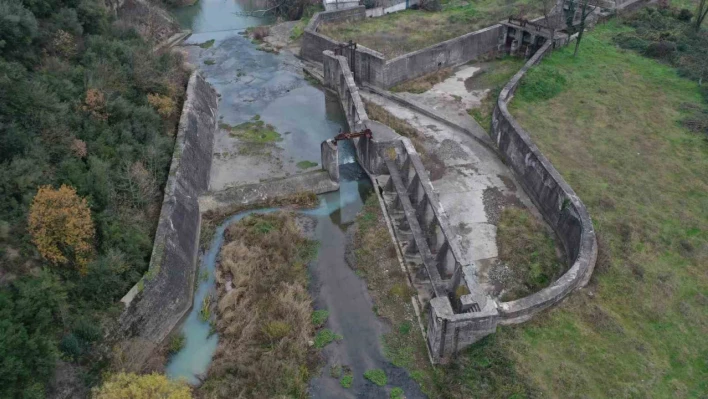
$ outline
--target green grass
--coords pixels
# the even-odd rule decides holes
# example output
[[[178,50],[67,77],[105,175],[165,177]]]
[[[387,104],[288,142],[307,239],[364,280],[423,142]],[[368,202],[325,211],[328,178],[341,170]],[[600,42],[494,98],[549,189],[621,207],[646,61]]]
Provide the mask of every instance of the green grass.
[[[221,122],[220,127],[228,131],[231,136],[239,138],[245,142],[255,144],[267,144],[282,141],[281,135],[276,131],[274,126],[263,122],[257,115],[252,121],[247,122],[234,126],[229,125]]]
[[[482,0],[471,2],[460,0],[443,1],[442,11],[434,12],[419,10],[408,10],[355,22],[344,22],[321,25],[319,32],[341,41],[352,39],[357,43],[383,53],[388,59],[407,53],[492,25],[511,15],[518,15],[522,8],[528,17],[541,14],[541,3],[528,0]]]
[[[394,387],[390,392],[389,397],[391,399],[404,399],[404,392],[402,388],[398,387]]]
[[[387,383],[387,377],[384,371],[380,369],[371,369],[364,372],[364,378],[370,381],[378,386],[385,386]]]
[[[329,311],[325,310],[315,310],[312,314],[311,320],[313,325],[317,328],[322,327],[325,323],[327,320],[329,316]]]
[[[217,62],[214,59],[210,58],[206,59],[205,58],[204,63],[205,65],[209,65],[210,66],[215,64]]]
[[[309,169],[318,166],[318,164],[319,163],[310,161],[304,160],[306,161],[301,161],[296,164],[297,167],[301,169]]]
[[[292,40],[296,40],[300,38],[304,32],[305,28],[310,21],[312,16],[316,13],[324,10],[324,9],[320,2],[316,4],[311,4],[306,6],[304,10],[301,18],[298,22],[293,28],[291,32],[290,39]]]
[[[351,388],[353,381],[353,375],[350,371],[347,375],[346,373],[341,377],[340,381],[340,385],[344,388],[347,389]]]
[[[216,40],[212,39],[197,45],[201,48],[204,49],[208,49],[212,47],[214,45],[215,41]]]
[[[546,397],[705,397],[708,393],[708,312],[704,311],[708,305],[708,181],[708,142],[700,134],[687,131],[681,124],[688,106],[705,108],[696,83],[679,77],[673,68],[612,45],[612,36],[629,29],[615,20],[586,35],[577,59],[572,57],[572,47],[552,53],[533,74],[538,81],[553,78],[548,71],[556,71],[566,81],[561,90],[549,99],[527,94],[528,85],[522,85],[511,105],[511,111],[588,207],[599,237],[600,254],[590,288],[573,294],[554,311],[546,312],[518,329],[505,328],[498,341],[504,355],[514,359],[516,373]]]
[[[321,329],[316,335],[314,341],[314,346],[319,349],[323,348],[331,343],[335,341],[341,340],[343,337],[340,335],[335,333],[328,329]]]
[[[499,60],[495,60],[485,64],[484,69],[475,76],[473,76],[469,82],[469,87],[475,90],[490,90],[482,100],[480,106],[476,108],[468,109],[467,112],[486,130],[490,129],[493,109],[499,94],[502,89],[506,84],[521,68],[525,61],[522,57],[505,57]]]
[[[556,245],[552,233],[547,230],[546,226],[525,208],[507,207],[501,213],[497,233],[497,242],[499,250],[499,259],[513,272],[513,278],[501,300],[508,301],[518,299],[538,291],[546,287],[560,276],[564,270],[564,265],[556,252]]]
[[[437,383],[437,376],[428,359],[426,344],[420,332],[416,315],[411,302],[411,296],[415,293],[407,284],[407,276],[401,269],[396,256],[396,250],[390,237],[376,196],[372,195],[367,199],[361,212],[357,216],[354,243],[355,267],[357,273],[365,279],[376,308],[376,314],[386,319],[394,328],[381,339],[385,355],[394,366],[406,368],[412,375],[419,376],[416,380],[427,395],[432,398],[441,396],[440,387]]]

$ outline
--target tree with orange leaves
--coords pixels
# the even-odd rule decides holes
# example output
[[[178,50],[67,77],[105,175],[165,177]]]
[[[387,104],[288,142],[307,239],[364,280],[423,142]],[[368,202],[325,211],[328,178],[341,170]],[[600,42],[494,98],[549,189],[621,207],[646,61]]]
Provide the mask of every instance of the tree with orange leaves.
[[[28,223],[33,242],[37,247],[41,255],[52,263],[65,265],[72,262],[83,274],[93,253],[92,239],[94,235],[94,228],[91,218],[91,214],[86,199],[78,196],[74,188],[70,186],[62,185],[57,191],[50,186],[40,187],[31,204]]]

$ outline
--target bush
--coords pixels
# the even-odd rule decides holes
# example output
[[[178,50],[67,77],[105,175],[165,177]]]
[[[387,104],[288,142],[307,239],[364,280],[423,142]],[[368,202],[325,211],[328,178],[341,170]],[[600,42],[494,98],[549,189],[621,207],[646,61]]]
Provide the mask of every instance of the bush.
[[[678,20],[685,22],[689,22],[692,20],[693,16],[693,12],[687,9],[681,9],[677,17]]]
[[[655,42],[648,45],[644,52],[646,56],[659,59],[670,60],[676,52],[677,48],[676,44],[672,42],[668,41],[662,41],[658,42]]]
[[[364,377],[378,386],[385,386],[387,383],[387,377],[384,371],[380,369],[372,369],[368,370],[364,373]]]
[[[562,92],[567,82],[565,77],[558,71],[549,66],[544,64],[531,69],[522,80],[520,85],[519,96],[525,100],[530,102],[537,101],[542,101],[551,99]]]
[[[186,343],[186,339],[183,333],[181,333],[171,336],[168,346],[168,354],[173,355],[177,353],[183,349]]]
[[[318,328],[323,326],[327,320],[330,313],[326,310],[315,310],[312,314],[312,323],[314,327]]]

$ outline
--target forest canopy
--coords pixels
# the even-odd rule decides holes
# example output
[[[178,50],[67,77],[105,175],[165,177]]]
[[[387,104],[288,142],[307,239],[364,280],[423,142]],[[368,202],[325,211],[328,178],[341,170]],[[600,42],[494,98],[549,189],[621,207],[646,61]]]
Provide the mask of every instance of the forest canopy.
[[[102,328],[118,301],[148,268],[154,232],[174,143],[174,135],[187,77],[180,55],[169,52],[158,53],[130,27],[116,22],[101,0],[0,0],[0,397],[43,398],[58,358],[79,368],[88,385],[94,384],[107,360],[95,353],[104,334]],[[68,256],[62,240],[51,241],[60,246],[42,256],[31,236],[29,210],[40,188],[72,190],[86,209],[82,214],[81,251],[90,249],[90,255]],[[55,267],[58,259],[65,266]]]

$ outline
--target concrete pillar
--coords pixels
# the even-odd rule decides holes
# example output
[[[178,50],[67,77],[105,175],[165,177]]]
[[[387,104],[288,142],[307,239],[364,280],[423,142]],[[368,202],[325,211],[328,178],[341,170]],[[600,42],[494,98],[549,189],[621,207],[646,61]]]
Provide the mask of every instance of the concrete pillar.
[[[339,183],[340,178],[338,164],[338,148],[336,143],[331,139],[321,142],[321,159],[322,169],[327,171],[331,180]]]

